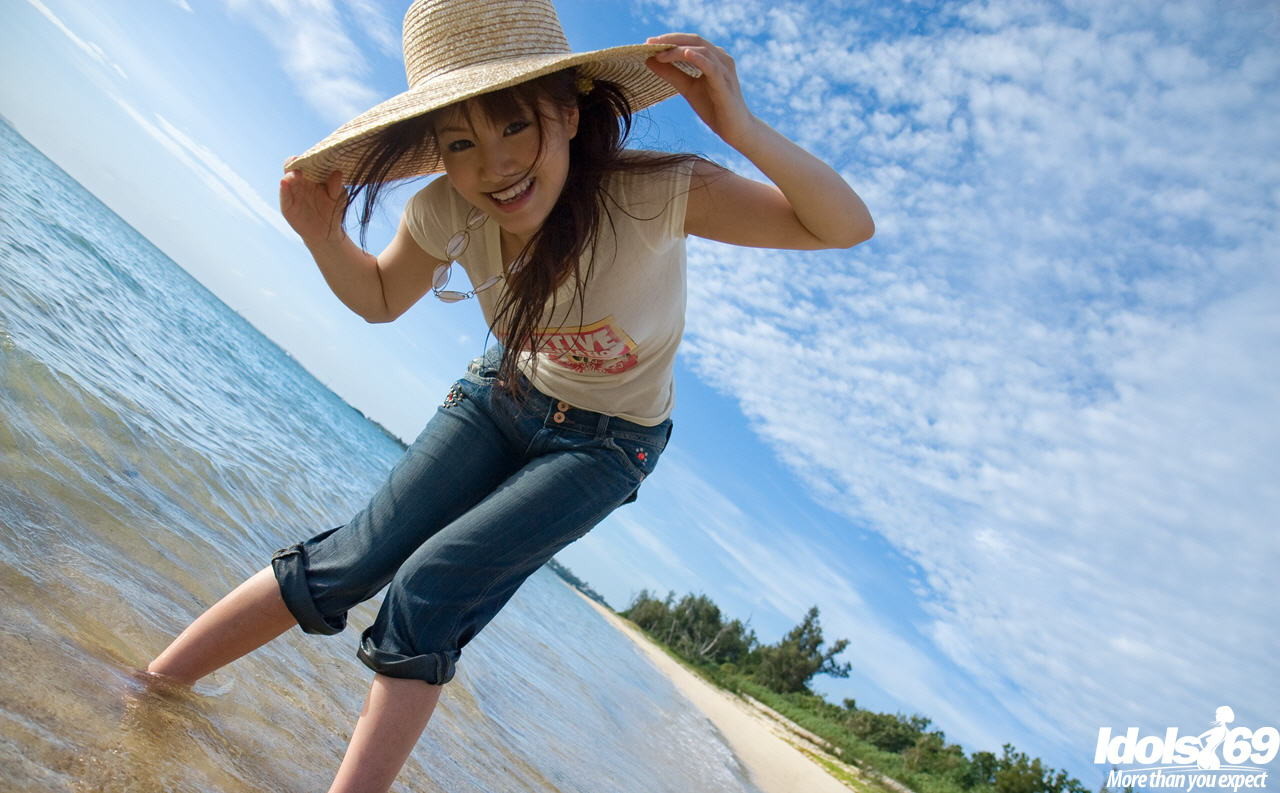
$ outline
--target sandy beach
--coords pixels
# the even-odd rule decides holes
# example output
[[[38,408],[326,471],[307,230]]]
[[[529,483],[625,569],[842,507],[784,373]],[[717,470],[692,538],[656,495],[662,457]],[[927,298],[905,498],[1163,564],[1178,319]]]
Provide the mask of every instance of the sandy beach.
[[[708,683],[685,668],[636,628],[604,607],[574,590],[616,628],[631,638],[657,668],[666,674],[674,684],[715,726],[750,774],[752,782],[765,793],[847,793],[860,788],[847,785],[829,774],[804,753],[819,751],[820,738],[805,731],[770,709],[753,700],[747,701]],[[856,770],[844,765],[846,772],[857,774]]]

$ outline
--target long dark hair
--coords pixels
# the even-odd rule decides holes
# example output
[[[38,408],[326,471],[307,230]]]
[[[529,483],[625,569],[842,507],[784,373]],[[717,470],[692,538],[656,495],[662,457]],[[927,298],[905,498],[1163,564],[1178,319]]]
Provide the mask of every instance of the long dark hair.
[[[434,140],[434,120],[459,109],[469,120],[476,111],[489,120],[501,123],[520,113],[531,113],[541,141],[543,134],[543,109],[579,109],[578,133],[569,141],[569,165],[566,183],[548,218],[517,255],[525,264],[507,277],[507,289],[495,308],[492,328],[505,348],[498,376],[501,386],[519,398],[524,394],[516,366],[519,352],[534,349],[543,316],[556,317],[555,295],[559,286],[571,276],[575,285],[573,300],[581,309],[584,286],[591,276],[601,220],[613,223],[610,206],[630,215],[606,192],[607,176],[621,172],[652,172],[698,158],[690,154],[625,154],[623,146],[632,128],[632,110],[623,92],[613,83],[595,79],[584,93],[574,69],[565,69],[391,126],[384,130],[348,180],[348,212],[363,192],[363,203],[359,216],[361,247],[386,175],[399,159],[422,151]],[[582,260],[587,253],[588,264],[583,273]]]

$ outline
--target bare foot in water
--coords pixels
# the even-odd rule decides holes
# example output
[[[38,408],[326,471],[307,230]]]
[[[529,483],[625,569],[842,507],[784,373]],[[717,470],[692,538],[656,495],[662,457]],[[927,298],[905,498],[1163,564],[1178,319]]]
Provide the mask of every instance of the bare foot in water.
[[[178,695],[192,692],[192,687],[186,683],[164,675],[152,672],[142,668],[128,667],[126,671],[130,679],[140,685],[144,691],[161,695]]]

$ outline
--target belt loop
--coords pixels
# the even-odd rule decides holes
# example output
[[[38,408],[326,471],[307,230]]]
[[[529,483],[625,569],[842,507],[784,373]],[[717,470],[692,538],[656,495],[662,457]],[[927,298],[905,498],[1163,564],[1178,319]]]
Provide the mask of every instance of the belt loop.
[[[609,423],[611,416],[600,412],[597,424],[596,433],[596,437],[599,438],[604,437],[608,428]]]

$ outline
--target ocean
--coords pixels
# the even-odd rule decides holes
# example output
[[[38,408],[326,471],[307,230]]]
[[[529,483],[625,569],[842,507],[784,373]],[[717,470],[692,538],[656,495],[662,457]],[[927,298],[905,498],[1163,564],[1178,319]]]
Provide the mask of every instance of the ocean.
[[[373,673],[354,658],[359,633],[375,616],[379,598],[354,609],[348,630],[335,637],[308,636],[296,629],[178,694],[151,692],[133,676],[200,612],[269,561],[272,552],[344,521],[365,502],[402,451],[401,445],[324,386],[9,127],[0,122],[0,670],[0,788],[18,791],[314,791],[326,789],[340,761]],[[587,793],[758,793],[720,735],[635,648],[546,567],[535,574],[464,652],[457,672],[393,791]]]

